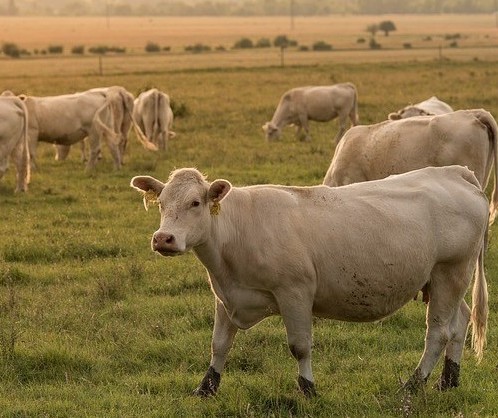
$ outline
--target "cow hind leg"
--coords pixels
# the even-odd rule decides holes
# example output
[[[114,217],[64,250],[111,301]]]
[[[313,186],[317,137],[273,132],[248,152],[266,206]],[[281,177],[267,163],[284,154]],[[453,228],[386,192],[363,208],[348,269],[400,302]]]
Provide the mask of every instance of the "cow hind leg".
[[[440,390],[445,390],[459,386],[460,363],[463,352],[465,341],[470,320],[470,309],[464,300],[462,301],[459,309],[455,315],[450,325],[450,330],[452,336],[446,347],[443,369],[439,382],[436,384],[436,388]]]
[[[311,309],[307,309],[304,303],[299,309],[295,306],[283,304],[279,303],[280,312],[283,318],[287,334],[288,345],[291,353],[298,363],[298,385],[299,389],[305,396],[310,397],[315,396],[316,393],[312,371],[311,355],[312,343],[312,316]],[[294,301],[300,299],[293,297],[286,297],[282,300]]]
[[[436,266],[431,275],[431,279],[428,287],[429,299],[427,310],[426,323],[427,327],[424,351],[420,361],[413,374],[404,386],[405,390],[414,393],[424,386],[442,353],[446,349],[445,372],[448,379],[455,380],[454,376],[458,374],[458,368],[454,365],[459,365],[465,332],[461,332],[463,324],[469,321],[465,319],[468,312],[462,306],[462,301],[471,278],[472,271],[464,264],[450,266],[442,264]]]

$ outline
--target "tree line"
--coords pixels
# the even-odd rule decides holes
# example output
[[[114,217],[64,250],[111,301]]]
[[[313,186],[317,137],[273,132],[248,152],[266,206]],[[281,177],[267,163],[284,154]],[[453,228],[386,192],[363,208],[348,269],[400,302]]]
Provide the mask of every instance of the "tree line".
[[[48,2],[41,2],[37,0],[4,0],[4,4],[0,6],[0,14],[7,15],[83,16],[88,15],[141,16],[268,16],[287,15],[291,14],[304,16],[338,14],[375,14],[398,13],[402,14],[423,13],[494,13],[498,2],[494,0],[407,0],[403,1],[395,0],[143,0],[139,2],[135,0],[114,0],[110,1],[94,0],[52,0]]]

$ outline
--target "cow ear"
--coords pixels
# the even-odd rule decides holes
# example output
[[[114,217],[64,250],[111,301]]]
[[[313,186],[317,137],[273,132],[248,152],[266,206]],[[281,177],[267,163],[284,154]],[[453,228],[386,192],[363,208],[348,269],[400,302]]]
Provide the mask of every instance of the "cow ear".
[[[401,115],[398,113],[391,113],[388,115],[388,119],[391,120],[397,120],[401,119]]]
[[[164,187],[164,183],[152,177],[148,176],[136,176],[131,179],[130,186],[143,194],[143,201],[145,209],[148,210],[149,204],[153,203],[157,203],[160,194]]]
[[[228,194],[232,187],[231,183],[226,180],[220,179],[213,181],[210,186],[208,192],[208,199],[213,202],[219,202]]]

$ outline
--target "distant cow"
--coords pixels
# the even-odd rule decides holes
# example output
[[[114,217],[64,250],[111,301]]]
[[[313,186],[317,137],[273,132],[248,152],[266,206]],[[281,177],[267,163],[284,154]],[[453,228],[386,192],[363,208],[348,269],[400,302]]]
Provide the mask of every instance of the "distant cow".
[[[141,93],[135,100],[133,114],[134,118],[138,125],[145,134],[153,143],[157,145],[160,150],[167,150],[168,138],[173,138],[176,134],[171,130],[174,117],[170,104],[170,97],[165,93],[154,88]]]
[[[442,114],[453,112],[453,108],[446,103],[440,100],[436,96],[432,96],[432,97],[426,100],[416,104],[407,106],[399,111],[392,113],[388,114],[388,119],[392,120],[396,120],[416,116],[433,115],[437,115]]]
[[[121,156],[121,163],[127,146],[129,132],[132,125],[132,115],[134,103],[134,96],[121,86],[106,87],[94,88],[87,91],[92,92],[102,93],[107,96],[110,106],[106,108],[108,116],[112,116],[110,123],[113,125],[112,130],[120,136],[116,138],[119,144],[118,146]],[[70,145],[55,145],[56,149],[56,154],[55,158],[60,161],[66,159],[71,147]],[[80,142],[81,146],[82,160],[87,161],[85,142],[88,142],[87,138]],[[139,138],[143,138],[143,133]]]
[[[481,109],[461,110],[443,115],[414,117],[395,121],[386,121],[373,125],[357,126],[349,130],[337,148],[323,182],[327,186],[340,186],[358,182],[374,180],[428,166],[443,166],[456,164],[466,166],[474,172],[483,189],[485,189],[494,163],[495,182],[490,205],[490,223],[494,221],[498,204],[498,170],[497,166],[498,142],[498,129],[496,121],[490,113]]]
[[[358,124],[358,114],[357,91],[355,85],[351,83],[343,83],[329,86],[322,86],[300,87],[289,90],[282,96],[271,121],[264,124],[263,129],[268,140],[279,139],[282,128],[293,123],[298,127],[297,134],[299,138],[303,137],[302,131],[304,131],[304,140],[310,141],[308,121],[328,122],[338,117],[340,128],[335,138],[336,144],[345,132],[348,116],[353,126]]]
[[[472,314],[464,299],[478,260],[482,261],[484,237],[487,230],[488,210],[487,200],[472,172],[461,166],[427,168],[382,180],[335,188],[323,186],[299,187],[272,185],[234,187],[226,180],[220,179],[210,183],[195,169],[181,169],[173,172],[166,184],[149,176],[133,177],[130,185],[143,193],[145,206],[151,200],[158,202],[161,214],[160,228],[152,235],[152,249],[163,256],[178,256],[192,250],[206,268],[216,303],[210,367],[195,393],[201,397],[216,393],[226,358],[238,329],[248,329],[268,316],[280,314],[285,324],[290,351],[299,363],[299,389],[308,396],[315,393],[311,364],[312,316],[358,322],[375,321],[389,316],[411,300],[422,289],[428,302],[425,350],[417,367],[406,385],[407,390],[414,391],[423,385],[444,351],[445,363],[440,382],[441,390],[458,385],[459,367],[469,321],[473,324],[474,349],[481,358],[486,336],[487,309],[487,287],[482,262],[477,265],[474,285]]]
[[[29,115],[29,129],[30,151],[32,159],[35,160],[37,143],[41,141],[61,145],[72,145],[88,137],[90,149],[90,154],[87,164],[88,169],[94,168],[100,149],[100,141],[104,140],[110,149],[116,169],[120,167],[122,162],[122,133],[118,128],[124,118],[123,114],[125,110],[131,115],[133,109],[125,107],[128,101],[126,89],[116,86],[105,91],[101,89],[91,90],[79,93],[45,97],[23,96]],[[137,137],[147,149],[158,149],[151,143],[143,135]]]
[[[4,92],[0,97],[0,178],[3,176],[8,168],[10,158],[13,162],[16,168],[16,192],[23,191],[27,191],[30,178],[29,153],[28,136],[28,113],[24,104],[21,100],[9,92]]]

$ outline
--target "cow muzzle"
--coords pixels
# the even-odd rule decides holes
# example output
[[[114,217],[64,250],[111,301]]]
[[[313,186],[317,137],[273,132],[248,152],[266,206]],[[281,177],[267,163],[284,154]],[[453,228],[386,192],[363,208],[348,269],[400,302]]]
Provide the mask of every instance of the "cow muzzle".
[[[182,254],[185,249],[178,245],[178,242],[174,235],[172,234],[160,231],[156,231],[153,235],[151,243],[152,250],[157,252],[164,256],[174,256]]]

